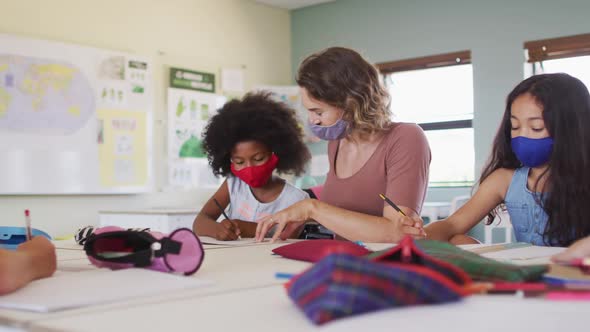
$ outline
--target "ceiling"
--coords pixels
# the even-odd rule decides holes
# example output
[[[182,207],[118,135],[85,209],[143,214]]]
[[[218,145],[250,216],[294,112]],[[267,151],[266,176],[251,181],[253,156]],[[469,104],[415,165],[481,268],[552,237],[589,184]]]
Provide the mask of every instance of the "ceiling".
[[[264,4],[275,7],[292,10],[295,9],[311,6],[323,3],[333,2],[337,0],[255,0],[255,2]]]

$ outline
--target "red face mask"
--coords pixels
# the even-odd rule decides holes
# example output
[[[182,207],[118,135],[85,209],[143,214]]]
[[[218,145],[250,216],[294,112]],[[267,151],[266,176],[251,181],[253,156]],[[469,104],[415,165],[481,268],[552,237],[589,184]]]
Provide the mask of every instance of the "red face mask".
[[[233,163],[231,163],[230,167],[233,174],[240,179],[246,183],[250,186],[255,188],[260,187],[266,184],[272,174],[278,163],[278,157],[274,154],[272,154],[268,161],[263,164],[256,166],[245,167],[245,168],[238,170],[235,169]]]

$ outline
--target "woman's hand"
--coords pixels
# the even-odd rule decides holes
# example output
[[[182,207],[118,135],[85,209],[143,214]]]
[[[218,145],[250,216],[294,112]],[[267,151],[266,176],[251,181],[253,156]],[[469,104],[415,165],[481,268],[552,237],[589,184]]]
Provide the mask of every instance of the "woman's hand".
[[[422,239],[426,237],[426,234],[423,227],[423,221],[420,217],[416,216],[411,217],[407,216],[403,216],[397,220],[391,221],[398,224],[399,233],[402,237],[408,235],[416,239]]]
[[[590,237],[586,237],[575,242],[568,248],[563,252],[552,257],[553,262],[565,263],[569,263],[575,259],[581,258],[590,257]]]
[[[263,241],[265,236],[274,225],[277,225],[273,236],[270,242],[274,242],[279,238],[283,240],[288,238],[308,220],[312,209],[313,209],[314,200],[310,199],[306,199],[272,215],[263,218],[257,221],[256,235],[255,238],[257,242]]]

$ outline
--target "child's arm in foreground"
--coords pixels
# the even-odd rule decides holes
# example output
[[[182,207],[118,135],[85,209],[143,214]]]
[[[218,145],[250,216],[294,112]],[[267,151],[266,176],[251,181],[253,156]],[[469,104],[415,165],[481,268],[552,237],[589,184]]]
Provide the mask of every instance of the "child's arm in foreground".
[[[56,271],[56,253],[55,248],[49,240],[41,236],[37,236],[31,240],[19,245],[16,251],[0,250],[0,295],[12,292],[26,285],[30,282],[34,280],[51,276]]]

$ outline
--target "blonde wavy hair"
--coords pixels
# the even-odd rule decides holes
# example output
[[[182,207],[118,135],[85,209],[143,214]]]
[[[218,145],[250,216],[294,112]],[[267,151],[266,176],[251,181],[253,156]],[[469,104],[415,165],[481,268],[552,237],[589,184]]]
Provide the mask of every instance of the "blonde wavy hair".
[[[331,47],[308,56],[300,65],[296,79],[298,85],[303,88],[315,99],[344,110],[343,120],[350,122],[349,131],[356,130],[363,134],[370,134],[387,130],[391,124],[390,97],[380,81],[377,69],[354,50],[341,47]]]

